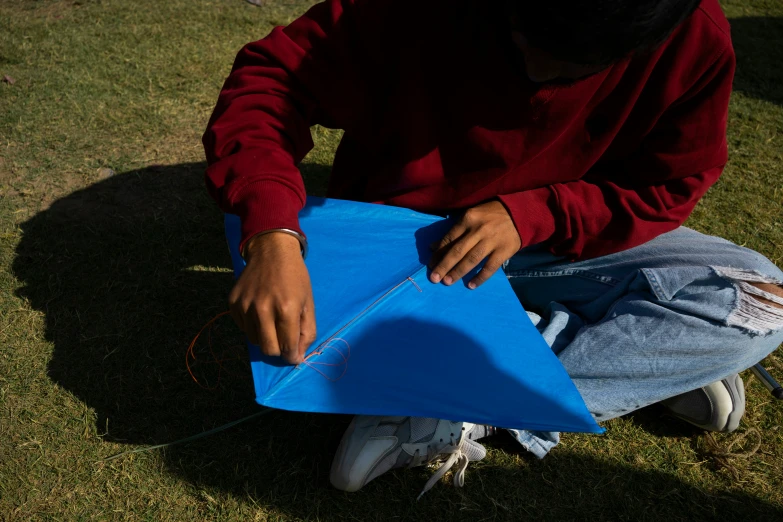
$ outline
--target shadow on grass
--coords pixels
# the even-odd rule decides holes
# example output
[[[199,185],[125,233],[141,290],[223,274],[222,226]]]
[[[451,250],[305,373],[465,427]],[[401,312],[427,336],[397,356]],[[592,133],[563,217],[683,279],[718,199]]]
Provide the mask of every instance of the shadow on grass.
[[[737,58],[737,66],[734,83],[734,89],[752,97],[783,105],[783,57],[783,17],[743,17],[730,19],[732,38]]]
[[[232,281],[220,214],[203,190],[203,163],[142,169],[118,175],[65,197],[26,222],[12,270],[23,285],[19,295],[45,314],[47,338],[55,345],[49,368],[51,379],[96,411],[98,432],[108,441],[142,444],[166,442],[206,430],[257,411],[248,367],[244,361],[227,362],[228,370],[216,392],[202,389],[191,380],[184,365],[185,349],[196,331],[210,318],[226,308],[225,300]],[[358,494],[349,495],[333,490],[327,483],[332,454],[349,419],[343,416],[313,415],[278,412],[211,437],[167,450],[163,456],[169,471],[198,487],[270,510],[270,514],[329,520],[429,519],[458,518],[637,519],[706,519],[731,516],[781,518],[782,508],[733,490],[713,497],[667,473],[560,450],[543,461],[524,458],[504,465],[480,463],[469,470],[467,488],[459,490],[439,485],[417,504],[414,500],[430,473],[423,469],[397,471],[375,481]],[[233,344],[244,351],[239,333],[227,318],[218,329],[215,347]],[[321,194],[329,168],[309,164],[302,170]],[[498,442],[508,453],[520,450],[502,439]],[[199,376],[214,379],[208,372]]]
[[[200,389],[186,372],[184,348],[207,320],[227,308],[227,294],[233,279],[219,211],[206,193],[203,181],[204,163],[197,163],[143,169],[116,175],[59,200],[22,225],[23,234],[12,269],[23,285],[19,295],[46,314],[46,337],[55,344],[48,372],[53,380],[96,410],[98,431],[107,440],[141,444],[184,436],[255,411],[247,362],[230,361],[219,392]],[[216,346],[228,339],[244,354],[238,334],[229,317],[218,322]],[[309,164],[302,168],[321,190],[330,168]],[[204,365],[200,377],[214,383],[216,373]]]

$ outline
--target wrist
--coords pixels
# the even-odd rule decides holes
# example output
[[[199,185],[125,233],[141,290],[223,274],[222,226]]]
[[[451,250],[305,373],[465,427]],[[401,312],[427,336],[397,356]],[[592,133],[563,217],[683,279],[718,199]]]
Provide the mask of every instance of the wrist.
[[[242,253],[242,256],[248,263],[251,258],[269,251],[274,250],[292,252],[297,252],[304,258],[307,252],[307,242],[305,237],[295,231],[287,229],[272,229],[255,235],[248,240]]]

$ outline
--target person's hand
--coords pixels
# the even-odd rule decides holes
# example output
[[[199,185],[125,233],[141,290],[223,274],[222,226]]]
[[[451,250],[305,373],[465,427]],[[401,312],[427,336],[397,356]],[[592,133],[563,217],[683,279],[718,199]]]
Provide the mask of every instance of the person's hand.
[[[469,288],[473,289],[481,285],[521,248],[521,241],[515,226],[506,208],[498,201],[490,201],[467,210],[462,217],[439,242],[432,245],[433,256],[429,264],[431,269],[430,280],[434,283],[442,282],[449,286],[459,280],[486,259],[484,266],[468,284]]]
[[[246,266],[229,295],[229,303],[232,317],[251,342],[259,345],[262,353],[269,356],[280,356],[289,363],[297,364],[302,361],[307,347],[316,339],[316,326],[314,304],[309,274],[302,258],[299,240],[287,234],[274,232],[253,237],[248,243],[245,250]]]

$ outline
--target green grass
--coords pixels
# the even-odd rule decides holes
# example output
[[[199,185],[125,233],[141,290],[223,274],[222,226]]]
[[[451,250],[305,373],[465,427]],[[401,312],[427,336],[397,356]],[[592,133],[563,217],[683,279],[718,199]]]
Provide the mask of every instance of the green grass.
[[[607,436],[564,435],[562,445],[542,462],[527,457],[507,438],[492,442],[488,459],[471,467],[462,491],[443,483],[416,504],[413,500],[429,474],[421,469],[391,473],[351,496],[328,487],[330,458],[348,418],[278,412],[195,443],[100,463],[99,459],[120,451],[188,436],[256,411],[246,364],[231,361],[217,391],[203,390],[189,379],[183,357],[190,338],[208,318],[224,308],[231,279],[218,212],[205,193],[200,135],[237,49],[296,17],[310,2],[278,0],[258,9],[240,0],[88,1],[0,0],[0,74],[14,77],[15,84],[0,83],[0,520],[220,520],[553,519],[774,519],[783,517],[783,411],[748,374],[748,412],[739,434],[715,437],[722,448],[743,436],[732,452],[753,447],[760,433],[761,447],[750,456],[718,458],[709,439],[652,408],[606,423]],[[722,179],[698,207],[688,225],[758,250],[783,265],[783,5],[777,0],[723,2],[733,24],[739,62],[729,130],[731,160]],[[314,128],[316,148],[302,166],[311,192],[322,192],[339,132]],[[214,346],[240,350],[237,332],[226,320],[219,328]],[[769,371],[783,379],[783,360],[775,354],[768,359]],[[216,379],[209,367],[199,367],[202,378]]]

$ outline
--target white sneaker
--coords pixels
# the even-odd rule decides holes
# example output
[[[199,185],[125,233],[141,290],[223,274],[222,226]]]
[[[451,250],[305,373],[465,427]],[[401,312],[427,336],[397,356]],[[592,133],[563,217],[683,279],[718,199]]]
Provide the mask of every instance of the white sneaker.
[[[705,430],[717,432],[730,432],[737,429],[745,411],[745,395],[744,384],[738,373],[706,386],[671,398],[661,402],[673,415]]]
[[[457,469],[454,475],[454,485],[460,487],[464,485],[464,474],[469,462],[482,460],[486,455],[485,447],[474,441],[494,433],[494,428],[468,423],[447,421],[431,418],[405,417],[356,416],[346,431],[336,452],[331,469],[330,480],[333,486],[341,490],[355,492],[372,480],[391,469],[420,466],[437,461],[443,461],[425,486],[419,498],[456,464]]]

